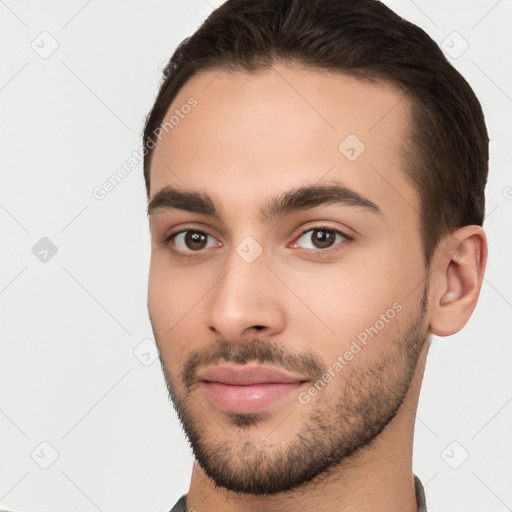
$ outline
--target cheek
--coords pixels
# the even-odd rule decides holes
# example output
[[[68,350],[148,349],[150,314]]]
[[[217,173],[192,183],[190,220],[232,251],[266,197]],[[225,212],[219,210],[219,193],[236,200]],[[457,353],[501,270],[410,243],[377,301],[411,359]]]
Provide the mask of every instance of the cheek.
[[[308,322],[309,329],[315,329],[325,342],[336,350],[340,350],[366,329],[372,327],[378,322],[379,334],[391,335],[393,330],[401,324],[398,313],[404,310],[406,303],[411,301],[412,295],[408,296],[417,284],[420,274],[418,269],[408,262],[398,262],[391,254],[381,255],[372,261],[363,257],[351,260],[347,258],[341,265],[323,265],[307,272],[297,272],[295,276],[289,274],[287,281],[297,283],[294,289],[301,300],[291,302],[288,310],[292,323],[299,318],[311,318],[313,313],[318,320],[313,323]],[[385,316],[383,321],[381,315]]]
[[[199,278],[199,273],[190,268],[179,268],[170,265],[164,251],[159,251],[152,254],[150,266],[148,288],[148,307],[153,320],[162,328],[170,328],[186,315],[188,310],[205,294],[205,282]]]
[[[158,255],[152,255],[150,266],[148,288],[148,309],[158,345],[164,357],[170,346],[179,351],[182,344],[176,344],[175,341],[183,323],[186,323],[187,315],[197,301],[200,292],[198,283],[193,283],[184,272],[171,268],[165,261],[165,257]]]
[[[204,318],[204,299],[217,280],[218,273],[212,271],[202,272],[192,266],[179,268],[170,266],[165,254],[156,252],[152,254],[150,266],[148,288],[148,309],[159,349],[168,368],[173,373],[179,370],[190,351],[200,349],[203,342],[208,339],[208,333],[205,327],[202,331],[202,326],[206,326]]]

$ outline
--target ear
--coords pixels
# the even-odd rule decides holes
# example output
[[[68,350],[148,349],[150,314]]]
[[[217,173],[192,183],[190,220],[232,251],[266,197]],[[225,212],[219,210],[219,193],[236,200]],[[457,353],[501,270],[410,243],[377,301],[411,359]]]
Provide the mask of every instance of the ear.
[[[448,336],[460,331],[467,323],[476,306],[482,284],[487,258],[488,247],[485,232],[481,226],[472,225],[459,228],[441,241],[431,263],[431,274],[430,281],[432,290],[430,314],[430,331],[437,336]]]

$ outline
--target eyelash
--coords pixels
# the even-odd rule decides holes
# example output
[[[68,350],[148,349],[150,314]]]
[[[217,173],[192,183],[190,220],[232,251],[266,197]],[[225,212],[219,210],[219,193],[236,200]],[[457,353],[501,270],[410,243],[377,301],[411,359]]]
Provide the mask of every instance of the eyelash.
[[[173,239],[180,234],[192,231],[190,232],[200,233],[207,236],[212,236],[207,233],[198,229],[186,229],[171,234],[162,241],[163,247],[168,247],[174,256],[182,258],[187,258],[196,257],[196,255],[204,252],[203,250],[195,251],[189,251],[183,252],[175,249],[172,243]],[[352,241],[354,238],[337,229],[334,229],[328,226],[323,225],[319,225],[303,230],[296,239],[297,241],[307,233],[315,231],[327,231],[335,234],[336,235],[341,235],[345,240],[343,241]],[[336,251],[343,250],[340,247],[334,248],[343,244],[340,242],[335,245],[326,249],[303,249],[308,254],[313,254],[316,256],[327,256]]]

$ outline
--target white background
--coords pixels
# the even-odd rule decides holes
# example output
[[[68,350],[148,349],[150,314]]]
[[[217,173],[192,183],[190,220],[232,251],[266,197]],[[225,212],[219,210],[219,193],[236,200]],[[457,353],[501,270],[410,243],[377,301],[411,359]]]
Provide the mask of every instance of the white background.
[[[143,122],[156,93],[162,69],[178,43],[193,31],[220,1],[192,0],[101,1],[97,0],[0,1],[2,59],[0,69],[1,140],[0,149],[0,301],[1,323],[0,372],[0,506],[18,511],[167,511],[188,488],[193,460],[169,401],[158,361],[145,366],[157,354],[151,344],[152,334],[146,308],[147,277],[150,249],[142,165],[138,165],[102,202],[93,197],[92,190],[106,181],[140,147]],[[501,512],[512,508],[512,445],[510,437],[512,419],[511,336],[512,297],[511,258],[512,177],[509,154],[512,129],[512,78],[510,69],[512,5],[511,0],[389,0],[384,2],[404,17],[424,28],[438,43],[452,46],[452,53],[463,49],[463,40],[451,32],[457,31],[470,47],[452,62],[471,84],[483,105],[491,138],[491,163],[485,226],[489,237],[490,257],[479,305],[469,324],[456,336],[434,340],[425,376],[416,429],[414,468],[425,484],[430,512]],[[57,247],[57,254],[42,263],[31,250],[45,236]],[[58,43],[56,51],[44,60],[37,52],[47,52]]]

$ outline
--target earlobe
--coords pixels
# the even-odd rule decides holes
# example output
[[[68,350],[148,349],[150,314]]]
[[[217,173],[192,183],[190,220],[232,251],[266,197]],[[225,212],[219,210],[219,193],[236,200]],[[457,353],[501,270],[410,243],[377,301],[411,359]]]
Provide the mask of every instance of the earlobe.
[[[432,263],[431,281],[433,282],[433,294],[431,301],[430,331],[437,336],[448,336],[460,331],[468,321],[476,306],[482,284],[487,258],[487,241],[483,227],[471,225],[462,228],[450,234],[448,238],[441,242]]]

